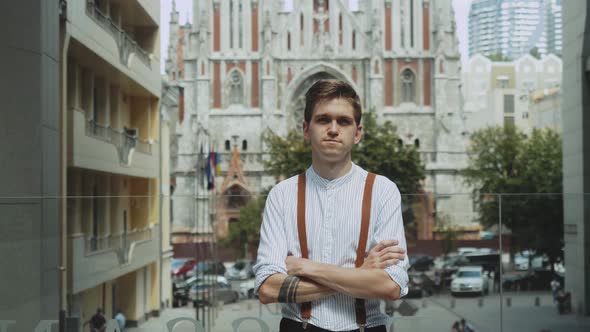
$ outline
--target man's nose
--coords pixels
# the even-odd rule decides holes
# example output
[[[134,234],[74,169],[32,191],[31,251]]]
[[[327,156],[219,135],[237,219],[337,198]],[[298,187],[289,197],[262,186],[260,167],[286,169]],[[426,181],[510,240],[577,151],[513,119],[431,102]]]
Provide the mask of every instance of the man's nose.
[[[329,128],[328,127],[328,132],[331,134],[338,134],[337,120],[336,122],[335,120],[331,122]]]

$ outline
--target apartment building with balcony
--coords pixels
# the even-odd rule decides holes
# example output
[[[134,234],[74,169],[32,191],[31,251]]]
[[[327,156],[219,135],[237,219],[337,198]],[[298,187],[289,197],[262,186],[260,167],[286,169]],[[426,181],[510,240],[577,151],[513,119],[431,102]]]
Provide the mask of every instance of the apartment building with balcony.
[[[88,330],[89,320],[98,308],[102,308],[107,318],[112,318],[120,308],[131,325],[138,324],[159,312],[162,306],[161,267],[161,193],[160,104],[161,82],[159,71],[159,0],[90,0],[85,1],[67,1],[63,31],[61,82],[62,91],[63,173],[67,197],[63,204],[67,240],[64,246],[67,260],[65,290],[67,301],[67,316],[77,323],[79,330]]]
[[[463,81],[464,111],[466,126],[470,132],[490,126],[514,125],[526,132],[530,132],[534,128],[552,128],[559,131],[561,120],[561,104],[559,100],[562,77],[562,59],[552,54],[537,59],[528,54],[512,61],[493,61],[482,55],[478,54],[470,59],[463,73]]]

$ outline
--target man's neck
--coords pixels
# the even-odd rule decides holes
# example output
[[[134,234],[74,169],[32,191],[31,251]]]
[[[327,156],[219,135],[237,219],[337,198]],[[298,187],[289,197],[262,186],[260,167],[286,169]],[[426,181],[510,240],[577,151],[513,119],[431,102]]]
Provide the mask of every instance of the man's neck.
[[[350,157],[342,161],[334,162],[318,161],[313,157],[312,166],[315,172],[321,177],[328,180],[333,180],[337,178],[341,177],[345,175],[350,171],[352,167],[352,163]]]

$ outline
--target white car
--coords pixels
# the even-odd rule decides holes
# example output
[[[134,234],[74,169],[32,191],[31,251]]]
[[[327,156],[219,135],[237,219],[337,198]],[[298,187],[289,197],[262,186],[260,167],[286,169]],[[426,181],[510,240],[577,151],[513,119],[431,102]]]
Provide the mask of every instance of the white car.
[[[451,283],[451,294],[454,295],[461,293],[476,293],[482,295],[487,294],[489,290],[489,280],[481,266],[466,266],[464,267],[460,267],[456,273]]]

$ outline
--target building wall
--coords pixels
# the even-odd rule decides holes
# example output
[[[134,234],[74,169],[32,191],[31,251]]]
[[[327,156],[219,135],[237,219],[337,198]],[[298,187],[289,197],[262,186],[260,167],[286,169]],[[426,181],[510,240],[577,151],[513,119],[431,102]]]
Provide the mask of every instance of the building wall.
[[[24,0],[16,6],[5,2],[0,3],[0,10],[5,14],[0,25],[3,59],[0,64],[0,70],[3,74],[0,80],[0,96],[3,100],[0,115],[0,125],[3,138],[0,142],[0,153],[2,160],[0,171],[2,182],[0,212],[0,264],[11,269],[2,268],[0,275],[0,316],[17,322],[7,329],[22,331],[32,331],[41,319],[58,320],[60,307],[60,253],[60,199],[39,199],[44,196],[57,196],[61,195],[59,111],[59,51],[60,45],[58,5],[59,1],[42,1]],[[9,199],[5,197],[22,197],[19,199]]]
[[[532,48],[537,47],[540,54],[561,54],[561,28],[562,24],[561,1],[557,0],[476,0],[471,3],[469,18],[469,56],[480,54],[490,55],[501,51],[505,56],[516,58],[528,53]]]
[[[160,310],[160,194],[159,102],[161,90],[159,68],[159,8],[157,0],[114,1],[106,0],[95,3],[83,1],[68,2],[63,37],[67,41],[61,57],[67,62],[62,79],[65,89],[63,109],[64,125],[67,141],[65,148],[68,193],[72,195],[67,204],[68,242],[68,294],[70,299],[68,316],[81,317],[82,323],[95,312],[97,303],[104,307],[106,316],[110,318],[118,306],[131,322],[143,322],[149,313]],[[137,129],[137,138],[133,140],[127,130]],[[95,236],[92,221],[98,215]],[[102,196],[98,198],[79,198],[80,194],[88,196]],[[121,43],[122,38],[130,38],[133,42]]]
[[[565,1],[563,13],[564,25],[564,55],[563,122],[563,163],[564,175],[563,182],[565,195],[564,200],[564,219],[565,261],[567,265],[565,284],[572,295],[572,304],[577,314],[590,315],[590,217],[588,209],[590,202],[588,195],[590,191],[590,153],[589,148],[590,136],[590,117],[587,112],[590,107],[589,93],[590,89],[587,60],[590,55],[590,29],[588,25],[590,10],[586,2]]]
[[[548,99],[540,103],[539,94],[543,95],[547,91],[561,91],[562,73],[562,60],[553,54],[537,59],[529,55],[524,56],[509,62],[494,62],[481,55],[476,55],[470,59],[463,74],[463,94],[465,101],[466,126],[470,132],[490,126],[503,126],[507,117],[513,118],[516,126],[526,132],[530,132],[534,128],[558,127],[549,122],[540,120],[541,112],[544,119],[560,118],[560,105],[549,105],[555,102]],[[507,113],[505,107],[505,98],[513,98],[514,113]],[[561,128],[556,128],[559,132]]]

